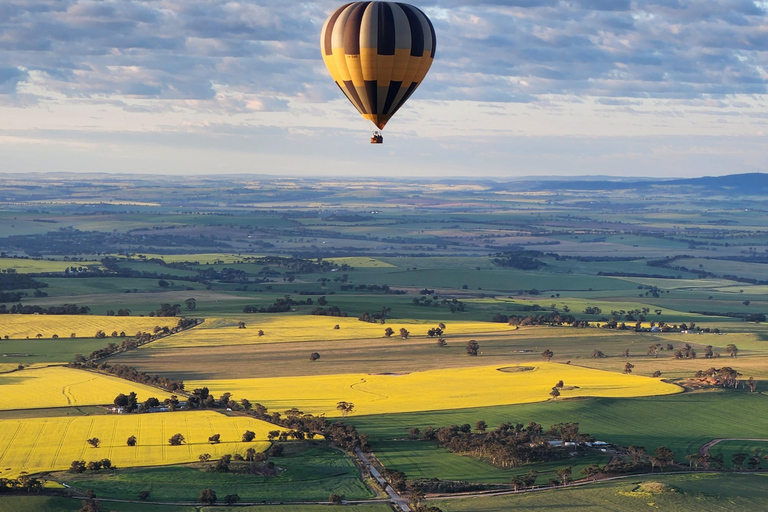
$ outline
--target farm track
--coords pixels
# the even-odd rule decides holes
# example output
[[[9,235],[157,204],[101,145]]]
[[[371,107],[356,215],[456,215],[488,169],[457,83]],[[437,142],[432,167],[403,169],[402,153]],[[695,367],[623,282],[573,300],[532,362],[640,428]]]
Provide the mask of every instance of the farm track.
[[[737,438],[717,438],[719,439],[714,439],[703,445],[699,450],[699,454],[703,456],[710,456],[710,449],[717,444],[721,442],[736,441],[764,442],[768,443],[768,439],[759,439]]]
[[[359,392],[366,393],[375,396],[379,397],[379,399],[384,400],[389,399],[389,396],[374,392],[363,389],[358,389],[356,386],[367,384],[367,380],[361,377],[360,382],[358,382],[350,385],[349,387],[353,390]]]
[[[67,422],[63,430],[63,435],[62,433],[61,439],[52,458],[51,467],[53,469],[61,451],[63,447],[66,436],[70,427],[74,420],[72,417]],[[110,451],[111,454],[111,448]]]

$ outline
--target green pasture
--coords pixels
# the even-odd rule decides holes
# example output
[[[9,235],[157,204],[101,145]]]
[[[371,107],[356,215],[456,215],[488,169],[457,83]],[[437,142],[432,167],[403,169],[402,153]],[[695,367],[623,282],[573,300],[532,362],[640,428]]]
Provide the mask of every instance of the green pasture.
[[[175,290],[184,290],[188,287],[199,289],[204,289],[204,285],[187,281],[174,281],[173,285],[165,288],[161,287],[158,283],[159,279],[153,278],[93,277],[89,278],[44,278],[40,280],[50,285],[42,290],[49,295],[48,300],[57,297],[66,297],[84,295],[95,295],[121,293],[152,292],[161,292]],[[32,298],[27,298],[26,303],[43,304],[42,299]]]
[[[161,505],[152,503],[153,496],[145,503],[137,502],[123,502],[101,501],[101,510],[113,512],[228,512],[234,509],[240,512],[328,512],[330,505],[318,504],[280,504],[230,507],[223,505],[223,500],[226,495],[215,489],[217,495],[219,506],[183,505]],[[78,512],[82,506],[83,500],[58,497],[38,496],[4,496],[0,501],[0,512]],[[391,508],[385,503],[347,505],[342,509],[346,512],[391,512]],[[202,487],[200,491],[206,488]]]
[[[768,476],[761,474],[697,474],[693,475],[674,475],[634,477],[580,487],[563,488],[538,492],[505,496],[440,500],[427,502],[447,512],[506,512],[512,510],[523,510],[527,512],[538,512],[576,510],[583,512],[642,512],[650,510],[661,510],[667,512],[688,512],[693,510],[727,512],[736,512],[764,510],[768,507]],[[669,490],[649,492],[643,489],[654,489],[654,482],[662,483]]]
[[[409,479],[435,477],[445,480],[508,484],[513,476],[527,474],[531,469],[535,469],[541,473],[537,480],[539,485],[544,485],[553,477],[556,470],[571,465],[574,477],[578,478],[581,470],[592,464],[604,465],[610,460],[611,456],[597,451],[584,453],[574,458],[509,469],[500,469],[477,459],[452,453],[433,442],[400,440],[398,441],[377,441],[373,446],[375,454],[384,467],[403,471]]]
[[[735,466],[732,458],[734,454],[746,454],[750,457],[757,456],[762,459],[761,466],[764,470],[768,465],[768,459],[764,459],[768,453],[768,431],[763,436],[764,441],[736,440],[731,440],[719,442],[709,449],[712,456],[722,455],[725,468],[740,470]],[[747,468],[746,461],[743,466],[743,470]]]
[[[319,442],[294,446],[286,445],[286,454],[282,457],[269,458],[280,470],[277,475],[269,477],[249,474],[221,473],[204,469],[197,465],[168,466],[155,468],[117,470],[116,475],[87,473],[80,475],[61,473],[54,475],[55,480],[80,489],[93,489],[99,497],[122,499],[136,499],[141,491],[149,490],[153,500],[174,502],[181,501],[196,501],[201,489],[212,488],[221,496],[237,493],[243,501],[326,501],[331,493],[344,494],[349,499],[367,499],[376,497],[361,480],[359,470],[346,455]]]
[[[0,340],[0,362],[26,365],[36,363],[67,363],[73,361],[76,354],[88,355],[95,350],[103,348],[110,343],[119,343],[125,338],[108,338],[104,339],[88,338],[74,338],[62,337],[57,339],[34,339]],[[0,325],[2,320],[0,315]]]
[[[715,438],[763,438],[768,420],[768,395],[752,394],[742,391],[721,391],[688,393],[658,397],[623,399],[600,398],[483,408],[360,417],[348,416],[347,421],[354,424],[362,432],[369,433],[374,452],[380,457],[385,457],[392,467],[404,466],[412,470],[407,475],[411,478],[429,478],[449,474],[455,478],[472,480],[475,473],[474,467],[465,473],[449,470],[455,455],[444,452],[441,460],[436,460],[441,452],[436,450],[422,462],[412,441],[396,441],[407,438],[410,427],[437,427],[468,423],[473,426],[478,420],[485,420],[491,429],[504,422],[529,424],[532,420],[546,427],[561,422],[579,422],[581,432],[589,433],[597,439],[622,446],[639,445],[652,452],[659,446],[665,446],[675,451],[675,460],[688,467],[685,455],[696,453],[702,445]]]

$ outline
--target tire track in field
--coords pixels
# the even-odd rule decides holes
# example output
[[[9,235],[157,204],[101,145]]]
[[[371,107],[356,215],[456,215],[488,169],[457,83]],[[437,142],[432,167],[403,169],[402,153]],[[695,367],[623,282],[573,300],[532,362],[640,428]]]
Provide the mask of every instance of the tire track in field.
[[[62,432],[61,436],[60,441],[53,456],[51,464],[51,468],[54,468],[57,460],[65,443],[67,433],[70,427],[74,420],[74,418],[70,418],[66,423]]]
[[[190,442],[191,436],[191,428],[189,422],[189,416],[185,414],[184,418],[186,434],[187,434],[186,438],[186,442],[188,450],[189,457],[191,458],[192,456],[192,447]]]
[[[167,434],[165,420],[165,418],[161,418],[160,423],[160,430],[162,433],[160,442],[161,448],[161,460],[166,461],[167,459],[167,453],[166,455],[167,450],[166,446],[162,439],[164,439]]]
[[[139,447],[141,444],[141,436],[142,430],[141,426],[142,420],[141,416],[139,415],[137,423],[137,431],[135,435],[136,437],[136,443],[134,446],[134,462],[137,462],[139,459]]]
[[[380,398],[373,400],[374,401],[382,400],[386,400],[390,398],[389,396],[374,392],[363,389],[356,388],[357,385],[367,384],[367,380],[361,377],[360,382],[358,382],[350,385],[349,387],[353,390],[359,392],[366,393]]]
[[[92,431],[94,427],[95,423],[95,420],[96,419],[92,418],[89,426],[87,435],[86,436],[86,440],[91,438]],[[86,443],[81,450],[79,459],[81,460],[85,460],[85,456],[84,455],[88,445]]]
[[[68,407],[73,405],[74,398],[74,396],[71,392],[71,389],[72,385],[67,385],[62,388],[62,393],[64,396],[67,402]]]
[[[115,441],[117,428],[117,423],[118,423],[116,418],[113,418],[113,425],[112,434],[110,439],[108,452],[107,454],[107,458],[111,460],[112,458],[112,453],[115,445]]]
[[[49,420],[44,420],[42,424],[38,434],[36,437],[34,442],[28,452],[26,457],[20,466],[23,471],[27,466],[27,464],[34,453],[35,453],[40,442],[44,437],[44,433],[46,428],[49,423]]]
[[[22,422],[18,421],[17,429],[16,430],[8,443],[5,447],[0,455],[0,462],[2,462],[8,451],[15,443],[16,438],[17,438],[22,427]]]

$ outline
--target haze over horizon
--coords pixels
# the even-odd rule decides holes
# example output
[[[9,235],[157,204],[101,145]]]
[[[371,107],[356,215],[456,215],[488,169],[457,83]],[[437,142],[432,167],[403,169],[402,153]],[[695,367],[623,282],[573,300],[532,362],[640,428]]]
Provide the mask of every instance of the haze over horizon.
[[[763,171],[768,139],[768,2],[733,0],[539,0],[483,1],[427,0],[417,4],[434,22],[438,43],[435,64],[416,94],[387,126],[383,147],[368,145],[368,126],[341,94],[325,71],[318,45],[321,24],[339,2],[321,1],[298,4],[272,0],[234,2],[225,0],[9,0],[0,6],[0,172],[92,172],[158,174],[226,174],[471,177],[573,176],[580,175],[692,177]]]

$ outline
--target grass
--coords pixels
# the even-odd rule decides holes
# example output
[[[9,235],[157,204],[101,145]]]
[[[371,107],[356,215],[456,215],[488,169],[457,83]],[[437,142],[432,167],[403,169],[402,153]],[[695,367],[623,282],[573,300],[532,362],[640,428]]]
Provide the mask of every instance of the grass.
[[[102,347],[111,341],[121,341],[125,338],[110,337],[113,332],[124,332],[128,336],[133,336],[139,331],[151,333],[155,326],[165,327],[174,327],[178,320],[173,318],[156,318],[132,316],[61,315],[33,315],[9,314],[0,316],[0,338],[7,336],[11,339],[53,339],[54,334],[58,336],[58,343],[66,343],[65,338],[71,339],[73,333],[75,338],[93,338],[98,331],[104,331],[110,339],[102,341]],[[3,347],[3,341],[0,341],[0,347]]]
[[[4,340],[0,341],[0,351],[3,361],[15,368],[20,364],[26,365],[38,363],[68,363],[74,360],[76,354],[82,354],[86,356],[95,350],[103,348],[110,342],[120,343],[124,338],[111,338],[106,339],[88,338],[67,338],[45,339]]]
[[[0,501],[0,512],[78,512],[82,506],[82,500],[55,497],[39,496],[4,496]],[[180,506],[166,505],[157,505],[149,503],[136,503],[102,502],[102,510],[108,510],[112,512],[230,512],[232,507],[221,506],[203,507],[199,505]],[[328,505],[301,505],[281,504],[275,505],[240,506],[235,509],[239,512],[328,512]],[[347,505],[343,508],[345,512],[391,512],[391,508],[387,504],[381,503]]]
[[[227,380],[189,381],[186,385],[191,389],[206,386],[216,395],[229,391],[237,398],[246,398],[277,410],[297,407],[306,412],[331,416],[340,416],[335,404],[340,401],[353,402],[358,414],[380,414],[453,409],[546,401],[553,386],[561,379],[575,389],[562,389],[562,397],[602,396],[607,397],[626,397],[670,394],[680,392],[681,388],[652,378],[598,371],[575,366],[550,363],[539,363],[529,371],[511,373],[499,370],[498,366],[439,369],[405,374],[350,374]]]
[[[622,446],[641,445],[651,452],[659,446],[667,446],[675,452],[675,459],[687,467],[686,455],[696,453],[702,445],[715,438],[763,438],[768,420],[768,396],[739,391],[689,393],[645,398],[600,398],[445,411],[367,416],[351,416],[346,419],[361,431],[370,434],[374,451],[378,454],[380,445],[384,451],[394,440],[407,438],[410,427],[436,427],[468,423],[473,426],[477,420],[485,420],[491,429],[504,422],[527,424],[534,421],[548,427],[559,422],[579,422],[581,432],[589,433],[597,439]],[[429,465],[419,466],[419,459],[408,454],[407,446],[413,446],[411,442],[404,442],[405,449],[382,454],[396,467],[402,464],[398,458],[403,458],[403,464],[416,463],[410,477],[431,477],[430,468],[447,466],[449,458],[441,462],[430,461]],[[473,474],[467,473],[464,478],[471,478]]]
[[[169,394],[163,390],[111,376],[88,371],[61,367],[45,367],[0,374],[0,387],[3,391],[0,395],[0,410],[79,406],[111,404],[119,393],[127,394],[132,391],[136,392],[140,402],[152,396],[162,399],[167,398]]]
[[[436,478],[447,480],[508,484],[513,476],[527,474],[532,468],[540,472],[537,482],[541,485],[545,484],[558,468],[571,466],[575,478],[579,478],[582,469],[592,464],[605,465],[610,459],[609,455],[598,453],[588,453],[569,459],[507,469],[498,468],[477,459],[452,453],[433,442],[415,441],[377,441],[374,446],[375,453],[380,462],[388,469],[396,469],[405,473],[409,479],[416,478]]]
[[[714,456],[722,454],[725,468],[737,469],[732,460],[732,456],[738,453],[744,453],[750,456],[757,455],[763,458],[768,452],[768,441],[762,441],[735,440],[731,441],[723,441],[711,447],[710,454]],[[768,432],[761,438],[768,439]],[[763,460],[762,466],[766,465],[766,460]],[[745,460],[744,467],[747,467]]]
[[[202,453],[210,453],[215,460],[224,454],[239,453],[244,456],[246,448],[252,447],[259,451],[265,451],[271,444],[266,440],[268,431],[275,428],[270,424],[247,417],[228,417],[212,411],[186,412],[38,418],[0,421],[0,477],[14,477],[24,470],[30,474],[68,469],[73,460],[99,460],[107,458],[118,467],[161,465],[194,462]],[[180,446],[170,446],[167,439],[179,432],[186,438],[186,443]],[[256,442],[242,444],[241,436],[246,429],[256,433]],[[221,444],[212,445],[207,442],[208,437],[217,433],[221,434]],[[102,441],[98,448],[90,447],[86,440],[94,437]],[[127,437],[137,436],[137,445],[133,447],[126,445]]]
[[[631,478],[613,482],[601,483],[582,488],[571,488],[509,496],[443,500],[427,502],[447,512],[499,512],[511,510],[524,510],[528,512],[542,512],[554,510],[578,510],[584,512],[602,512],[608,510],[615,512],[638,512],[652,510],[661,510],[669,512],[685,512],[693,510],[702,510],[724,512],[741,512],[747,510],[765,510],[768,500],[768,477],[764,475],[702,474],[698,475],[674,475]],[[672,490],[665,491],[656,486],[647,486],[653,482],[660,482]]]
[[[346,495],[347,499],[366,499],[376,497],[361,481],[359,471],[349,458],[339,451],[315,442],[289,445],[282,457],[269,459],[279,468],[278,475],[270,477],[249,474],[221,473],[207,470],[199,465],[140,469],[118,470],[114,476],[105,474],[99,475],[88,473],[81,475],[60,474],[61,481],[80,489],[93,489],[97,495],[105,498],[136,499],[141,491],[147,490],[151,492],[151,499],[161,501],[196,501],[202,489],[212,488],[220,499],[229,494],[238,494],[243,501],[326,501],[331,493]],[[60,476],[52,475],[58,480]]]

